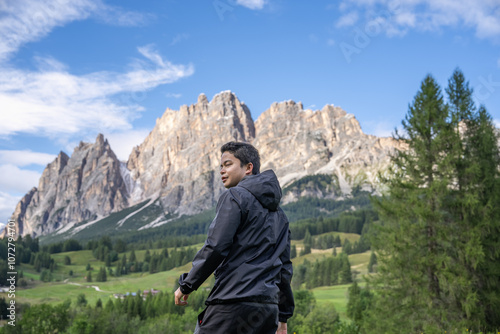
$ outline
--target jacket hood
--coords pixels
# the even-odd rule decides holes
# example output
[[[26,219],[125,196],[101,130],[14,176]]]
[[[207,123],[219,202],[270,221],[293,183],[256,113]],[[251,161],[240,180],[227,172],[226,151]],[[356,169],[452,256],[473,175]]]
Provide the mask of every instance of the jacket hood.
[[[282,195],[282,191],[278,180],[273,170],[267,170],[259,174],[246,176],[239,182],[238,186],[246,189],[261,203],[263,207],[272,211],[277,211]]]

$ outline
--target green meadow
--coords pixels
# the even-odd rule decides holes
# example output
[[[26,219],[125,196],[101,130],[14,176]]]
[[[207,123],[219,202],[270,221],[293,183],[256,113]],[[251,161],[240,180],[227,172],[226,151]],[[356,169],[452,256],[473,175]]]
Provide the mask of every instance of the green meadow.
[[[21,303],[37,304],[46,303],[56,305],[69,299],[72,303],[76,302],[78,295],[84,294],[89,304],[94,305],[100,299],[104,303],[115,294],[122,294],[153,289],[169,292],[176,290],[178,277],[191,269],[191,263],[167,271],[150,274],[149,272],[133,273],[124,276],[116,277],[108,274],[106,282],[87,282],[87,263],[91,266],[91,275],[95,278],[101,266],[105,268],[105,263],[94,258],[92,251],[88,250],[75,251],[59,253],[51,255],[57,264],[57,269],[52,273],[53,281],[46,283],[40,281],[40,273],[37,273],[31,265],[22,264],[18,267],[28,282],[28,288],[19,288],[16,292],[16,302]],[[332,303],[342,318],[346,319],[347,292],[349,285],[336,285],[338,286],[319,287],[312,290],[319,306],[325,303]],[[366,275],[370,252],[349,255],[353,272]],[[311,254],[300,256],[292,260],[294,266],[303,263],[306,259],[311,262],[332,256],[333,248],[323,250],[313,249]],[[341,233],[335,232],[333,236],[340,235],[342,240],[348,239],[352,242],[359,240],[359,235],[347,233]],[[143,261],[146,251],[138,249],[135,253],[138,261]],[[207,288],[215,281],[212,275],[201,288]],[[303,246],[303,240],[295,240],[291,242],[299,249]],[[63,261],[67,255],[71,259],[71,265],[65,265]],[[152,249],[150,253],[160,253],[164,249]],[[198,244],[190,247],[200,248],[203,244]],[[343,248],[337,247],[337,253],[341,252]],[[357,275],[357,279],[361,280],[361,275]],[[130,251],[124,253],[129,257]],[[122,258],[123,253],[118,256]],[[111,266],[114,268],[116,262]]]

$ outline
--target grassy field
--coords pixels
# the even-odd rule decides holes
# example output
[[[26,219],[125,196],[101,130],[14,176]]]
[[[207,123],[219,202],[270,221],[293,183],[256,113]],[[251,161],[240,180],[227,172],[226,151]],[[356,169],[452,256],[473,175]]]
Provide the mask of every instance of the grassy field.
[[[350,285],[349,284],[345,285],[341,285],[326,287],[319,287],[312,290],[313,293],[316,299],[317,307],[320,307],[325,304],[329,303],[334,305],[341,318],[345,319],[346,317],[347,301],[348,289]]]
[[[93,269],[92,274],[95,279],[100,267],[104,267],[105,263],[94,258],[90,250],[51,254],[57,264],[57,268],[53,274],[54,281],[49,283],[40,282],[40,274],[35,271],[33,266],[24,264],[19,266],[28,282],[28,288],[18,288],[16,294],[16,301],[20,303],[38,304],[42,303],[57,304],[69,299],[75,304],[78,295],[84,293],[89,305],[94,305],[99,298],[104,303],[116,293],[134,292],[148,290],[152,288],[171,293],[176,288],[178,279],[181,274],[190,270],[191,263],[168,271],[153,274],[147,273],[134,273],[119,277],[108,276],[108,282],[86,282],[85,277],[87,273],[86,267],[89,263]],[[325,303],[332,303],[342,318],[345,318],[348,284],[328,287],[319,287],[312,290],[319,306]],[[353,272],[358,281],[367,271],[367,266],[371,252],[366,252],[361,254],[354,254],[349,256]],[[294,265],[298,265],[306,259],[312,262],[332,255],[333,249],[320,250],[314,248],[310,254],[292,259]],[[339,234],[342,240],[346,238],[353,242],[359,239],[359,235],[333,232],[335,236]],[[135,252],[138,261],[143,261],[146,251],[139,250]],[[303,245],[302,239],[291,243],[296,245],[298,251]],[[64,259],[67,255],[71,258],[71,265],[64,265]],[[213,276],[203,285],[207,287],[213,284]],[[152,249],[150,253],[161,253],[164,249]],[[202,243],[190,247],[198,249],[202,247]],[[340,253],[342,249],[338,247],[336,252]],[[73,276],[69,275],[70,270],[73,271]],[[125,253],[129,257],[130,251]],[[120,260],[123,254],[119,254]]]
[[[107,282],[74,282],[82,279],[79,278],[57,282],[43,283],[38,281],[30,282],[29,288],[24,289],[18,288],[16,295],[16,301],[23,303],[33,303],[37,304],[42,303],[57,304],[69,298],[73,303],[79,294],[83,293],[90,304],[95,304],[99,298],[104,302],[109,298],[112,298],[114,293],[121,293],[134,292],[148,290],[152,288],[168,292],[175,290],[177,281],[180,275],[190,269],[191,263],[184,266],[167,271],[153,274],[145,273],[136,273],[120,277],[110,277]]]
[[[312,249],[311,253],[303,256],[299,256],[292,260],[293,264],[296,265],[302,264],[306,259],[310,262],[315,262],[316,260],[320,260],[333,254],[333,247],[332,248],[322,250],[318,249]],[[347,238],[351,243],[359,240],[360,236],[361,235],[350,233],[334,232],[330,232],[319,235],[321,236],[332,235],[335,237],[338,235],[343,242]],[[301,250],[304,248],[304,244],[303,240],[292,240],[291,244],[296,246],[297,254],[300,254]],[[342,251],[342,247],[337,247],[337,253],[340,253]],[[317,235],[313,237],[318,237]],[[368,264],[369,256],[367,262]]]
[[[323,305],[328,303],[333,304],[341,319],[347,319],[346,310],[347,312],[348,290],[351,284],[346,284],[344,285],[340,285],[324,287],[318,287],[312,290],[316,300],[317,307],[321,307]],[[364,287],[366,283],[359,283],[359,285]]]

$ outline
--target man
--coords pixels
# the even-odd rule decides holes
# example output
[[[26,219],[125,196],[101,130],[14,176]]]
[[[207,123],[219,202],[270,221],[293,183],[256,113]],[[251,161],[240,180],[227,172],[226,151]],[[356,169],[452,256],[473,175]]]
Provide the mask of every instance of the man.
[[[221,147],[221,163],[220,168],[221,180],[227,189],[221,196],[216,207],[216,215],[209,228],[207,239],[204,245],[194,258],[191,271],[182,275],[179,280],[180,287],[175,293],[175,304],[186,305],[189,294],[196,289],[215,271],[215,284],[206,301],[207,308],[198,316],[198,322],[195,333],[242,333],[275,334],[287,334],[286,322],[293,314],[294,302],[290,284],[292,273],[292,265],[290,259],[290,231],[287,217],[279,207],[281,196],[281,189],[276,176],[272,170],[260,172],[260,159],[258,151],[250,144],[238,142],[229,142]]]

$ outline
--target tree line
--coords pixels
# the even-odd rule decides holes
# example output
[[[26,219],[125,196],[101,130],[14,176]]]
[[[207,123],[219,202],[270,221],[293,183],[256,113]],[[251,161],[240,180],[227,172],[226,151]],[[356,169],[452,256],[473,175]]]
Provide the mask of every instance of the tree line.
[[[363,234],[363,228],[371,222],[378,220],[378,214],[372,209],[362,209],[360,210],[343,212],[339,217],[324,217],[322,216],[309,218],[290,223],[290,228],[292,240],[300,240],[304,238],[307,230],[312,235],[317,235],[329,232],[337,232]]]
[[[190,295],[188,308],[175,306],[173,293],[163,291],[154,296],[149,294],[146,298],[138,292],[135,296],[128,296],[123,299],[116,299],[110,298],[104,301],[100,299],[93,306],[88,303],[84,294],[80,294],[74,304],[68,300],[56,305],[45,304],[31,305],[21,304],[15,313],[21,316],[14,326],[5,326],[0,328],[0,333],[12,334],[21,333],[59,333],[66,334],[81,333],[104,334],[112,333],[135,334],[182,334],[193,333],[197,320],[197,315],[205,307],[204,302],[209,294],[208,290],[200,289]],[[318,306],[312,292],[307,290],[298,290],[294,292],[295,302],[295,310],[294,315],[288,322],[288,331],[303,334],[330,333],[339,332],[347,334],[354,334],[358,333],[356,324],[340,320],[339,314],[332,304]],[[4,310],[7,303],[5,298],[0,298],[0,309]]]
[[[353,281],[353,277],[349,260],[347,254],[341,252],[338,256],[332,257],[328,257],[324,259],[316,261],[312,263],[306,259],[303,263],[294,267],[294,274],[292,282],[292,287],[295,289],[300,289],[304,284],[306,289],[312,289],[321,286],[328,286],[351,283]]]

